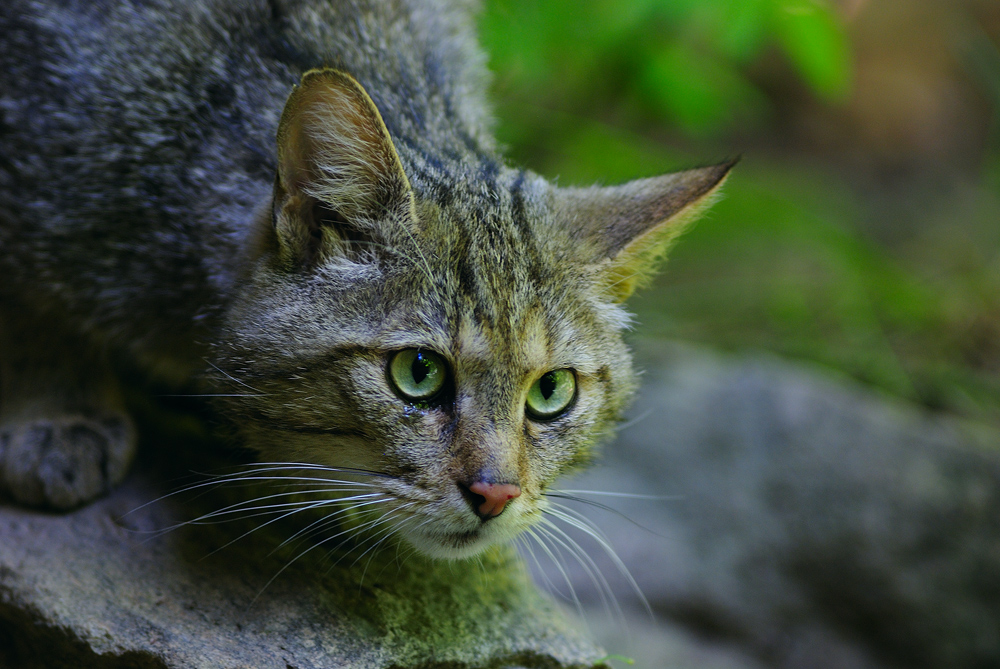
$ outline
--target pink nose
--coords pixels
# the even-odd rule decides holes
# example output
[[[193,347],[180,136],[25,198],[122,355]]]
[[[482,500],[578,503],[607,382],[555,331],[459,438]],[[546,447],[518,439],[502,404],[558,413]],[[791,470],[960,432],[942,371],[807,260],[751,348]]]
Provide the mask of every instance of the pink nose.
[[[494,484],[479,481],[471,484],[467,488],[475,497],[469,500],[477,514],[484,519],[492,518],[500,515],[509,501],[520,496],[521,492],[519,486],[512,484]]]

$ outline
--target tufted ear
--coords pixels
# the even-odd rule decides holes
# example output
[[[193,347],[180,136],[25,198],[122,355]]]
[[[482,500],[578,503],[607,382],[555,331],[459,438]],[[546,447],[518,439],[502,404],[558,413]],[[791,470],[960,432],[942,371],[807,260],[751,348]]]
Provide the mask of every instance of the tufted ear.
[[[321,258],[341,255],[356,261],[372,256],[394,226],[413,226],[413,198],[410,186],[388,132],[373,102],[358,82],[346,73],[330,69],[308,71],[289,97],[282,114],[277,132],[278,166],[272,218],[282,255],[287,260],[308,266]]]
[[[597,265],[598,280],[613,301],[622,302],[630,296],[637,287],[649,279],[679,233],[711,204],[719,189],[738,159],[712,166],[689,170],[652,178],[636,180],[620,186],[558,189],[556,196],[556,217],[581,244],[587,261]]]

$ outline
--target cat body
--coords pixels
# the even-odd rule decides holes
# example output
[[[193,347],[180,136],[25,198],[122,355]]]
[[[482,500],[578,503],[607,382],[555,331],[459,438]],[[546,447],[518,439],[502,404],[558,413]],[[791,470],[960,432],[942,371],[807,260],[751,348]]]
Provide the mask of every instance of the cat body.
[[[506,166],[492,137],[484,59],[474,40],[472,4],[458,0],[268,0],[152,1],[7,0],[0,10],[0,452],[0,490],[23,503],[68,509],[108,490],[126,472],[135,442],[112,362],[218,397],[217,407],[262,461],[331,471],[329,497],[364,489],[377,497],[377,514],[390,515],[397,533],[431,556],[463,557],[524,530],[545,510],[544,492],[558,475],[589,460],[594,444],[609,433],[633,389],[633,372],[620,333],[628,319],[620,304],[726,176],[731,163],[608,188],[558,189],[529,171]]]

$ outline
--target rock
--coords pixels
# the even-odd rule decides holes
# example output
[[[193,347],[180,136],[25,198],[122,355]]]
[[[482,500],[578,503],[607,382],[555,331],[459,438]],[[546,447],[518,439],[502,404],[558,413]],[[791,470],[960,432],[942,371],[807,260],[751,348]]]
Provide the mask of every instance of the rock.
[[[215,492],[185,503],[169,500],[142,506],[173,486],[167,482],[185,459],[159,445],[146,445],[143,464],[112,496],[62,516],[0,505],[0,668],[207,668],[304,669],[317,667],[454,669],[557,668],[602,667],[603,651],[587,640],[550,599],[538,593],[513,550],[497,550],[474,562],[430,562],[414,556],[351,554],[336,564],[337,555],[318,549],[294,561],[299,548],[275,550],[289,530],[276,523],[240,539],[247,525],[191,527],[163,534],[156,531],[205,508],[222,508]]]
[[[1000,435],[991,429],[931,415],[847,381],[767,357],[729,357],[690,346],[639,341],[639,361],[647,371],[629,424],[606,452],[602,465],[564,487],[666,496],[661,501],[587,497],[617,507],[647,530],[592,507],[584,512],[598,524],[629,567],[657,615],[781,669],[908,667],[1000,667]],[[600,588],[572,558],[563,561],[587,612],[600,607]],[[622,578],[612,584],[630,617],[636,599]],[[617,571],[594,544],[578,539],[610,578]],[[611,653],[629,654],[610,635],[599,633],[607,624],[592,623]],[[546,567],[546,578],[560,584],[560,570]]]
[[[539,575],[567,596],[566,573],[592,631],[611,653],[633,658],[639,668],[760,669],[866,669],[1000,666],[1000,438],[994,430],[928,414],[849,382],[771,358],[725,356],[688,345],[638,342],[639,363],[647,370],[632,417],[597,468],[563,487],[662,496],[656,500],[587,496],[596,503],[617,507],[636,524],[593,507],[579,507],[599,525],[637,580],[659,622],[647,615],[597,543],[567,529],[587,554],[578,558],[550,536],[547,542],[559,565],[535,544]],[[128,512],[171,489],[186,469],[217,467],[217,460],[201,464],[197,443],[182,457],[166,447],[184,439],[147,433],[140,468],[113,496],[70,514],[52,515],[0,505],[0,667],[371,667],[401,669],[601,666],[604,655],[550,599],[539,596],[510,551],[498,551],[475,563],[432,563],[410,556],[396,564],[394,555],[330,565],[338,556],[315,551],[284,569],[296,551],[272,551],[290,531],[276,524],[235,542],[245,527],[209,526],[159,534],[150,532],[227,502],[216,498],[160,503]],[[608,619],[590,568],[606,576],[623,612]]]
[[[605,621],[605,612],[599,607],[584,607],[584,615],[592,621],[592,628],[604,647],[615,650],[618,655],[633,661],[635,669],[763,669],[766,665],[736,644],[706,636],[672,621],[651,619],[644,611],[624,607],[625,621]],[[611,660],[612,666],[620,667]],[[628,663],[622,658],[621,664]]]

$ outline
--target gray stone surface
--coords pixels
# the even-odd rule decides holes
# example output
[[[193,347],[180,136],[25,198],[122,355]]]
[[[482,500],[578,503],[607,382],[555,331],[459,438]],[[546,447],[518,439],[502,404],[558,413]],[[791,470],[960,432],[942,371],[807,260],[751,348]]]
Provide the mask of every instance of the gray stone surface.
[[[621,615],[602,605],[599,589],[580,562],[556,546],[561,569],[536,545],[543,578],[560,585],[567,572],[591,630],[584,633],[528,582],[508,553],[500,552],[471,567],[381,558],[337,565],[321,550],[307,556],[269,582],[296,553],[271,551],[290,530],[275,526],[226,546],[244,527],[212,526],[154,536],[148,532],[224,503],[210,496],[182,504],[162,503],[124,514],[174,486],[166,482],[192,465],[166,448],[178,435],[153,437],[137,473],[111,497],[71,514],[53,515],[0,506],[0,667],[370,667],[399,668],[590,667],[605,654],[586,639],[592,634],[610,653],[635,659],[635,669],[866,669],[1000,666],[1000,438],[995,431],[923,413],[846,381],[767,357],[728,357],[688,345],[638,342],[639,361],[647,371],[632,418],[596,469],[562,487],[662,496],[656,499],[590,498],[619,509],[636,523],[591,506],[583,512],[599,524],[634,575],[654,610],[651,618],[595,542],[576,537],[615,591]]]
[[[314,551],[281,571],[297,553],[296,549],[272,552],[290,529],[271,526],[226,546],[248,528],[241,524],[190,528],[158,535],[153,531],[227,501],[209,495],[185,504],[162,502],[128,513],[161,493],[165,484],[149,474],[149,461],[110,497],[72,513],[55,515],[0,505],[0,667],[25,668],[91,667],[299,669],[349,667],[353,669],[574,668],[597,666],[603,654],[532,583],[512,551],[498,551],[472,563],[431,563],[412,556],[398,561],[395,552],[369,560],[350,554],[337,565],[326,551]]]
[[[594,508],[583,512],[599,524],[635,577],[659,619],[682,624],[695,633],[743,653],[748,667],[755,661],[780,668],[1000,667],[1000,438],[994,430],[929,415],[843,380],[766,357],[727,357],[688,345],[637,342],[639,361],[647,371],[632,420],[606,452],[603,465],[563,487],[667,496],[660,501],[590,497],[619,509],[649,530]],[[563,562],[587,611],[600,610],[598,588],[580,565],[568,558]],[[634,614],[636,599],[610,562],[598,560],[634,626],[648,626],[645,613]],[[590,623],[611,653],[629,654],[629,644],[602,615]],[[548,565],[547,577],[558,584],[562,574]],[[592,556],[601,551],[580,539]]]
[[[671,621],[651,619],[645,611],[639,608],[623,606],[624,621],[608,618],[606,611],[600,605],[583,607],[584,614],[591,623],[595,635],[606,648],[613,649],[617,655],[632,661],[631,666],[623,660],[610,659],[609,663],[616,669],[626,669],[630,666],[634,669],[764,669],[767,665],[736,643],[708,636]]]

